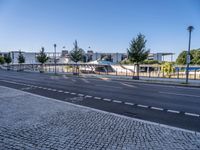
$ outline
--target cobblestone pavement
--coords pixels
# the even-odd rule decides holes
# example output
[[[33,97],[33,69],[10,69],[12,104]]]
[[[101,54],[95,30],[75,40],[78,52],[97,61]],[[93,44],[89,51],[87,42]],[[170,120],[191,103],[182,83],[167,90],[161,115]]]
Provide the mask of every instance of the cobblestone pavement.
[[[76,150],[80,149],[83,150],[90,149],[94,150],[98,149],[105,150],[146,150],[144,149],[153,150],[171,150],[176,149],[180,150],[184,149],[191,150],[200,150],[200,135],[180,130],[165,127],[121,116],[99,111],[92,109],[81,107],[47,98],[41,97],[16,90],[3,87],[0,86],[0,149],[3,150],[9,149],[30,150],[35,149],[40,150],[50,150],[63,149]]]

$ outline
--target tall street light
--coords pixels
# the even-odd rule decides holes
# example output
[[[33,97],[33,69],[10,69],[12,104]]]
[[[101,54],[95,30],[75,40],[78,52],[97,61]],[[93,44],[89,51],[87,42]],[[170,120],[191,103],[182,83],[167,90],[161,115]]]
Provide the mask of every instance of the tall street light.
[[[56,76],[56,67],[57,63],[56,56],[56,49],[57,45],[55,43],[54,46],[54,59],[55,71],[54,72]]]
[[[186,75],[186,84],[188,84],[189,71],[190,59],[190,52],[191,38],[191,33],[194,29],[194,27],[193,26],[189,26],[187,29],[189,32],[189,42],[187,56],[186,64],[187,62]]]

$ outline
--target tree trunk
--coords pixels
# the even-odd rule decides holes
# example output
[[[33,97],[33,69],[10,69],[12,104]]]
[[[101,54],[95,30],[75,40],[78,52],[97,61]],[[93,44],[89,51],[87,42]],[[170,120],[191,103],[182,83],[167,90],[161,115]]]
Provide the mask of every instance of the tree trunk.
[[[134,81],[135,80],[139,80],[139,64],[136,64],[136,76],[133,76]]]

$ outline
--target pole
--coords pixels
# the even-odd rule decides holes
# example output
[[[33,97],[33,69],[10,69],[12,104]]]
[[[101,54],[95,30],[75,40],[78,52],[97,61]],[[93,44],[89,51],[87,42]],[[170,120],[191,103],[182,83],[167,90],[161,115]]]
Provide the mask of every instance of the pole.
[[[187,56],[187,61],[186,74],[186,84],[188,84],[189,71],[190,57],[190,51],[191,37],[191,30],[189,30],[189,42]]]
[[[55,76],[57,74],[56,69],[57,62],[56,59],[56,46],[58,45],[54,44],[54,59],[55,71],[54,69]]]

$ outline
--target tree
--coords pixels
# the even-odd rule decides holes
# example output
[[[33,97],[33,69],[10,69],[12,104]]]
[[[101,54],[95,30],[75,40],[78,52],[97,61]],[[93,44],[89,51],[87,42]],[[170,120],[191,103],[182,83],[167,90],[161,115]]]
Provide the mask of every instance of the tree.
[[[9,65],[12,61],[10,54],[11,53],[9,53],[5,55],[4,58],[4,59],[7,64],[7,70],[10,70],[10,66]]]
[[[171,73],[173,73],[175,69],[174,70],[173,64],[169,62],[165,62],[161,67],[162,72],[166,74],[167,77],[171,78]]]
[[[190,64],[195,65],[199,65],[200,59],[200,49],[194,49],[190,51],[190,57],[191,61]],[[176,64],[181,65],[186,65],[187,53],[187,51],[182,51],[179,55],[176,60]]]
[[[139,64],[143,62],[145,60],[146,60],[149,54],[149,50],[146,49],[146,44],[147,40],[145,40],[145,36],[140,33],[141,34],[136,35],[138,36],[130,42],[130,46],[128,50],[127,48],[128,58],[130,61],[131,62],[136,64],[137,70],[137,77],[134,79],[139,79]]]
[[[70,56],[71,60],[75,62],[77,65],[77,62],[82,61],[83,61],[84,57],[83,57],[85,53],[83,49],[79,48],[78,45],[77,40],[75,40],[74,46],[73,50],[70,51]]]
[[[187,51],[182,51],[179,55],[176,60],[176,64],[181,65],[185,65],[186,63]]]
[[[5,62],[4,57],[2,56],[0,56],[0,63],[2,66]]]
[[[19,62],[20,67],[19,71],[23,70],[21,68],[21,64],[25,63],[25,58],[21,51],[19,51],[18,60],[18,64]]]
[[[46,56],[48,55],[43,51],[45,51],[44,47],[42,47],[40,52],[37,56],[38,63],[39,61],[41,64],[41,68],[40,73],[43,73],[44,71],[44,67],[43,69],[44,65],[44,62],[45,64],[48,60],[50,58]]]
[[[73,50],[70,51],[70,56],[71,60],[75,62],[76,64],[76,73],[74,74],[78,74],[78,69],[77,62],[82,61],[84,61],[84,54],[85,54],[84,50],[78,47],[78,44],[76,39],[75,41]]]

